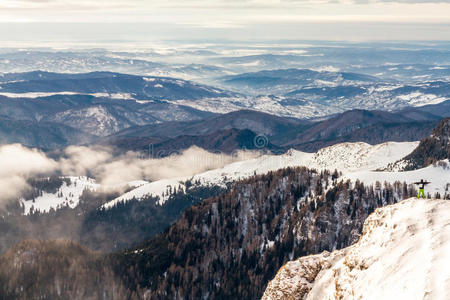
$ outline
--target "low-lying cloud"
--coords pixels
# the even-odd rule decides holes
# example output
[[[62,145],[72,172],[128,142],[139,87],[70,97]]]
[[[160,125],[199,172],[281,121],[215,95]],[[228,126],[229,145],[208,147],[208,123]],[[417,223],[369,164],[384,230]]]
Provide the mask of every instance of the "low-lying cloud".
[[[0,146],[0,188],[2,192],[0,196],[0,208],[4,207],[6,202],[20,197],[21,193],[28,188],[27,179],[33,177],[38,177],[54,175],[73,176],[86,176],[94,178],[106,188],[126,188],[126,182],[145,179],[151,181],[170,178],[187,177],[212,169],[220,168],[230,163],[256,157],[260,153],[247,151],[238,151],[231,155],[219,153],[211,153],[197,147],[192,147],[176,155],[163,158],[143,158],[136,152],[127,152],[120,155],[113,155],[113,149],[105,147],[95,147],[73,146],[67,147],[59,158],[51,158],[39,150],[27,148],[19,144]]]
[[[92,148],[76,146],[71,146],[65,150],[66,158],[61,159],[59,162],[61,173],[65,175],[84,175],[93,177],[99,181],[102,185],[109,186],[118,186],[130,181],[145,179],[152,181],[163,179],[191,176],[201,172],[222,167],[230,163],[258,156],[259,154],[255,152],[243,151],[238,151],[231,155],[220,153],[212,153],[197,147],[192,147],[177,154],[163,158],[142,158],[138,153],[132,152],[127,152],[118,156],[113,156],[112,149],[104,148]]]
[[[0,208],[8,201],[18,196],[27,186],[26,178],[40,174],[54,172],[58,167],[58,163],[39,151],[34,149],[29,149],[19,144],[8,145],[0,146]]]

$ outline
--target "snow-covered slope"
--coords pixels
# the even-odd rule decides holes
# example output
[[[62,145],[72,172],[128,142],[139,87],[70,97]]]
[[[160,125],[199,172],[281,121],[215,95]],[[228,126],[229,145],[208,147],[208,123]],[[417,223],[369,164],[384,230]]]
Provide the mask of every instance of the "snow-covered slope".
[[[363,233],[359,241],[350,247],[330,253],[326,252],[321,254],[302,257],[283,266],[267,288],[262,299],[409,299],[450,299],[450,200],[426,200],[408,199],[399,203],[378,209],[368,217],[364,224]]]
[[[394,162],[408,154],[417,146],[418,142],[407,142],[403,143],[389,142],[373,146],[362,142],[356,143],[344,143],[331,146],[320,150],[316,153],[309,153],[293,150],[289,150],[286,154],[280,155],[264,155],[253,159],[232,163],[222,168],[209,171],[190,177],[181,177],[161,180],[146,184],[123,195],[104,205],[105,208],[113,207],[118,202],[130,200],[134,198],[138,199],[148,195],[160,197],[160,205],[167,201],[168,195],[163,196],[166,192],[169,186],[185,189],[184,182],[190,179],[194,182],[199,182],[203,185],[220,185],[224,186],[227,182],[250,177],[256,174],[264,174],[268,172],[288,167],[305,166],[310,168],[340,170],[346,173],[355,171],[366,170],[374,170],[385,166],[390,163]]]
[[[373,184],[378,181],[382,183],[386,181],[391,183],[397,181],[410,183],[419,181],[422,179],[432,182],[426,186],[425,191],[430,193],[433,197],[437,191],[443,196],[445,192],[449,193],[450,185],[450,166],[448,160],[444,160],[435,165],[431,165],[425,168],[410,171],[400,172],[376,172],[368,170],[364,170],[345,174],[344,177],[354,181],[358,179],[366,184]]]
[[[62,179],[69,179],[71,184],[68,184],[64,181],[61,187],[54,193],[43,192],[42,195],[33,199],[27,199],[21,198],[20,201],[24,207],[24,214],[26,215],[30,214],[31,210],[43,212],[48,212],[52,209],[56,210],[65,207],[75,208],[79,204],[80,198],[85,190],[96,191],[102,188],[106,190],[118,188],[117,186],[113,187],[99,184],[96,180],[85,176],[66,176]],[[129,182],[123,184],[122,188],[134,188],[136,189],[143,185],[150,183],[144,180],[137,180]]]
[[[110,208],[120,202],[125,202],[134,198],[141,199],[147,196],[159,197],[159,204],[163,205],[170,196],[169,189],[186,190],[185,182],[189,180],[193,185],[210,186],[220,186],[225,187],[227,183],[276,170],[289,167],[305,166],[309,168],[336,170],[343,172],[344,177],[354,181],[359,180],[370,185],[377,181],[384,182],[405,181],[409,183],[425,178],[433,183],[425,189],[433,195],[438,191],[442,196],[446,191],[450,176],[450,168],[444,165],[432,166],[423,169],[407,172],[374,172],[381,168],[402,158],[415,149],[419,142],[407,142],[403,143],[389,142],[377,145],[371,145],[359,142],[357,143],[343,143],[324,148],[315,153],[309,153],[293,150],[281,155],[262,155],[258,157],[229,164],[221,168],[208,171],[191,176],[170,178],[149,182],[143,180],[127,183],[132,190],[103,205],[104,208]],[[74,207],[78,205],[79,199],[84,189],[88,188],[94,190],[100,187],[94,180],[83,177],[69,177],[72,182],[68,187],[65,183],[55,194],[45,193],[33,201],[22,199],[26,215],[30,212],[31,207],[43,211],[66,206]]]
[[[132,190],[103,205],[104,208],[110,208],[120,202],[125,202],[134,198],[141,199],[147,196],[159,197],[159,204],[163,205],[170,196],[169,189],[186,190],[185,182],[189,180],[193,185],[210,186],[220,186],[225,187],[227,183],[276,170],[288,167],[305,166],[309,168],[336,170],[343,172],[344,177],[353,181],[359,180],[367,184],[373,184],[378,181],[382,183],[386,181],[392,183],[397,181],[410,183],[424,179],[432,182],[425,190],[433,195],[437,192],[444,196],[450,187],[450,168],[445,161],[435,166],[430,166],[426,168],[407,172],[380,172],[374,171],[400,159],[415,149],[419,142],[406,142],[402,143],[390,142],[374,145],[359,142],[357,143],[343,143],[324,148],[315,153],[308,153],[292,150],[282,155],[264,155],[254,158],[225,165],[223,168],[215,169],[192,176],[168,178],[152,182],[142,180],[126,183]],[[45,193],[33,201],[28,199],[21,200],[25,208],[25,213],[29,214],[32,207],[43,212],[65,206],[76,207],[84,189],[97,190],[100,186],[95,180],[84,177],[69,177],[72,183],[68,186],[64,183],[62,187],[55,193]]]
[[[314,155],[314,162],[318,168],[327,168],[334,167],[344,172],[348,171],[369,170],[375,170],[383,167],[390,163],[394,157],[403,157],[410,153],[418,146],[419,142],[388,142],[376,145],[370,145],[366,143],[358,142],[356,143],[343,143],[321,149]]]
[[[64,177],[71,180],[69,186],[65,181],[56,193],[49,193],[45,192],[40,196],[33,200],[29,199],[20,199],[25,209],[25,214],[29,214],[31,210],[43,212],[48,212],[52,208],[56,210],[57,208],[68,206],[72,208],[76,207],[84,190],[88,189],[94,191],[100,186],[92,179],[84,176],[76,177]]]

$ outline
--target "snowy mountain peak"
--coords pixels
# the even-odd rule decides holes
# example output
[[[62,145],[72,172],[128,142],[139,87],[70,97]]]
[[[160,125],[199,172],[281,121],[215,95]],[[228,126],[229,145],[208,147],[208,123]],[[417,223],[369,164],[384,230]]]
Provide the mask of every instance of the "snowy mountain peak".
[[[378,209],[366,219],[360,240],[352,246],[341,250],[303,257],[288,263],[280,269],[277,275],[269,284],[262,299],[425,299],[450,299],[450,202],[443,200],[419,200],[412,198],[396,204]]]

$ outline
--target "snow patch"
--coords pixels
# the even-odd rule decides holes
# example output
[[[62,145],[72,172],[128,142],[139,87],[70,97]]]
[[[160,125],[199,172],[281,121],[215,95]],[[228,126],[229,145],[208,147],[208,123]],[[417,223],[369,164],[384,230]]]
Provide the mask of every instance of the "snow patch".
[[[326,66],[321,66],[313,68],[311,68],[311,70],[319,72],[339,72],[340,70],[340,68],[329,65],[324,65]]]

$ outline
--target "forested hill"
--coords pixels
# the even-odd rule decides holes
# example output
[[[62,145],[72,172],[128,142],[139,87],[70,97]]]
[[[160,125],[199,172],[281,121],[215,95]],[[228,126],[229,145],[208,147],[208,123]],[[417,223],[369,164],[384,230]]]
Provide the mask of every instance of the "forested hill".
[[[437,125],[430,136],[422,139],[418,147],[410,154],[396,164],[404,164],[404,170],[412,170],[422,168],[441,160],[448,159],[450,158],[450,118],[445,118]]]
[[[283,169],[236,183],[223,195],[209,199],[187,210],[179,221],[161,235],[139,247],[113,257],[116,272],[122,276],[130,290],[138,290],[157,299],[199,299],[203,297],[211,299],[222,299],[230,297],[236,299],[257,299],[261,297],[269,280],[273,278],[280,267],[290,259],[327,250],[340,249],[358,241],[364,220],[377,207],[396,202],[415,192],[404,183],[366,187],[360,182],[352,183],[339,180],[338,173],[318,172],[302,167]]]

